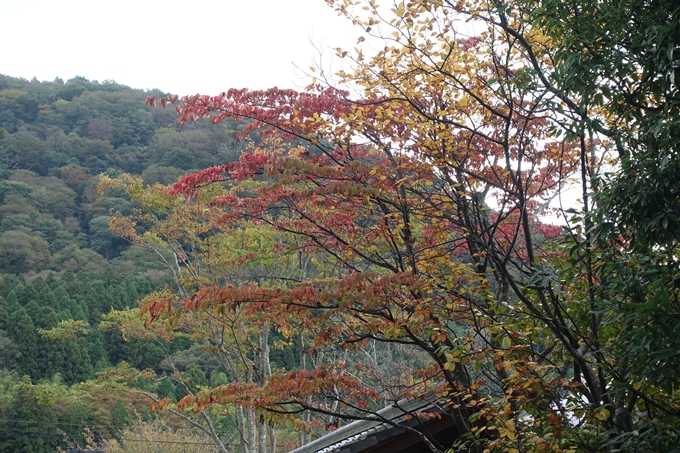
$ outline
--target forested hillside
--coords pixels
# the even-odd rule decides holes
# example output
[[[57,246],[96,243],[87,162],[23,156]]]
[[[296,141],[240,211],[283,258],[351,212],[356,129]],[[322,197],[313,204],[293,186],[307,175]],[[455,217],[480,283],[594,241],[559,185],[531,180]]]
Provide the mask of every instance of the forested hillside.
[[[0,271],[12,274],[38,274],[47,271],[62,272],[66,267],[74,271],[102,272],[110,263],[118,272],[153,272],[138,250],[130,250],[127,243],[109,234],[106,217],[113,211],[130,213],[131,205],[117,193],[97,194],[98,177],[103,173],[112,176],[125,172],[141,176],[146,183],[170,183],[190,170],[236,159],[241,145],[235,140],[235,123],[216,127],[205,121],[188,128],[177,128],[175,111],[147,108],[142,101],[149,93],[119,85],[110,81],[99,83],[77,78],[68,81],[40,82],[0,76],[0,253]]]
[[[190,338],[177,339],[171,344],[148,343],[134,338],[123,338],[118,328],[99,328],[103,316],[111,312],[137,308],[138,301],[151,292],[174,284],[167,267],[152,251],[134,246],[109,231],[109,218],[114,213],[131,214],[137,206],[123,191],[97,189],[101,173],[113,178],[124,172],[139,176],[147,184],[173,182],[188,171],[237,158],[241,144],[234,139],[238,124],[214,126],[209,121],[178,129],[175,111],[148,108],[143,101],[150,94],[108,81],[101,83],[80,78],[43,83],[0,75],[0,452],[53,452],[59,446],[84,442],[84,428],[104,440],[134,421],[132,413],[149,414],[149,402],[95,384],[97,373],[123,362],[138,369],[152,369],[160,378],[176,371],[193,373],[195,382],[216,383],[226,379],[216,360],[197,347]],[[141,379],[135,386],[174,399],[184,396],[185,388],[168,380]]]

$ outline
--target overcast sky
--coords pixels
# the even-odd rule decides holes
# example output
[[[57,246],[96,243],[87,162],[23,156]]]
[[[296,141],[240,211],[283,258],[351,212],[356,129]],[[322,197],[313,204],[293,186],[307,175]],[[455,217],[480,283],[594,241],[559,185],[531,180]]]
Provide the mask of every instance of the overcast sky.
[[[0,56],[0,74],[51,81],[58,77],[66,80],[77,75],[100,81],[109,79],[134,88],[156,88],[179,95],[199,93],[216,94],[229,88],[301,87],[307,83],[295,65],[306,70],[320,56],[317,48],[324,51],[323,64],[328,65],[335,47],[352,48],[359,34],[347,19],[340,16],[322,0],[120,0],[113,1],[79,0],[0,0],[0,40],[3,44]]]

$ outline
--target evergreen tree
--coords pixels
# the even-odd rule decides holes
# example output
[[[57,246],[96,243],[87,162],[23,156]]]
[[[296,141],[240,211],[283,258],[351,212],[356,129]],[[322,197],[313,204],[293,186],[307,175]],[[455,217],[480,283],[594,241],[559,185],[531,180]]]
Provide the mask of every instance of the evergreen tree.
[[[41,378],[46,378],[50,379],[57,373],[62,372],[65,368],[68,355],[66,344],[66,340],[60,339],[53,339],[38,337],[38,361]],[[50,307],[41,307],[37,316],[33,319],[36,326],[43,329],[52,329],[58,322],[58,318],[56,312]]]
[[[8,336],[19,349],[21,355],[17,361],[18,370],[21,374],[29,376],[34,379],[38,379],[40,374],[38,363],[38,340],[35,326],[25,309],[22,307],[11,313],[7,321],[7,328]]]
[[[65,367],[67,355],[65,340],[38,337],[38,361],[42,378],[52,378],[57,373],[61,372]],[[41,307],[38,314],[34,320],[36,326],[43,329],[52,329],[58,322],[58,318],[56,312],[50,307]]]
[[[58,313],[58,318],[61,320],[66,320],[73,319],[73,317],[69,310],[60,310]]]
[[[55,451],[60,442],[60,438],[56,436],[45,436],[40,434],[50,429],[45,427],[53,427],[57,419],[56,415],[52,406],[39,403],[39,396],[30,381],[25,380],[12,387],[8,395],[8,403],[0,413],[5,420],[12,420],[11,423],[4,422],[0,424],[0,453],[42,453],[50,451]]]
[[[91,309],[90,308],[89,313],[90,313],[89,320],[90,324],[95,325],[99,323],[103,314],[98,308],[95,307]]]
[[[61,424],[60,429],[70,439],[79,445],[85,445],[86,443],[83,433],[82,424],[87,423],[91,418],[93,409],[89,401],[80,399],[76,404],[69,404],[63,408],[59,415],[59,420]]]
[[[45,282],[41,276],[37,276],[32,282],[30,286],[32,286],[39,295],[45,286]]]
[[[109,288],[105,289],[101,295],[102,301],[103,307],[102,313],[107,313],[113,309],[118,310],[122,310],[124,307],[120,300],[118,300],[109,287]]]
[[[109,265],[106,269],[102,277],[105,286],[109,287],[116,285],[120,282],[120,277],[118,273]]]
[[[198,393],[201,387],[208,387],[208,381],[204,372],[195,364],[190,364],[187,368],[183,376],[184,381],[194,394]]]
[[[165,353],[156,343],[149,343],[136,339],[132,339],[129,341],[122,344],[123,358],[120,360],[124,360],[133,366],[140,369],[147,368],[158,369],[161,361],[165,358]]]
[[[90,316],[88,305],[86,302],[85,296],[77,296],[74,298],[72,298],[74,302],[74,306],[82,311],[82,314],[80,318],[73,318],[76,319],[81,319],[87,321],[89,320]]]
[[[84,296],[83,287],[81,283],[77,278],[73,278],[68,281],[63,285],[70,297],[80,296]]]
[[[39,295],[40,305],[47,306],[52,308],[56,311],[60,308],[58,303],[51,289],[45,284],[40,291]]]
[[[68,341],[65,347],[68,359],[65,368],[62,372],[65,383],[69,385],[85,381],[93,377],[93,369],[89,355],[86,340],[80,337],[77,341]]]
[[[24,287],[24,291],[20,297],[20,303],[25,306],[29,304],[29,303],[33,301],[38,302],[40,298],[37,290],[33,285],[29,285]]]
[[[36,316],[32,318],[36,327],[43,329],[50,329],[56,326],[59,321],[59,319],[55,311],[52,307],[48,306],[42,306],[37,308]]]
[[[107,329],[103,334],[105,341],[105,350],[107,353],[109,361],[113,364],[116,364],[123,360],[130,362],[125,352],[125,343],[119,330],[115,329]]]
[[[25,287],[17,278],[17,282],[14,286],[12,290],[18,302],[21,306],[25,306],[29,301],[25,298]]]
[[[93,309],[97,309],[101,314],[108,313],[114,304],[114,300],[106,289],[102,281],[94,281],[91,286],[91,291],[87,293],[85,297],[91,313]]]
[[[90,276],[87,272],[81,271],[76,274],[77,281],[78,280],[83,287],[83,291],[84,290],[84,286],[88,284],[91,280]]]
[[[137,303],[140,298],[140,296],[135,284],[135,280],[131,278],[125,278],[125,288],[127,295],[132,307],[136,307]]]
[[[124,288],[120,285],[116,285],[108,289],[112,292],[112,296],[116,301],[115,306],[117,310],[122,310],[125,308],[132,308],[131,305],[130,300]]]
[[[55,289],[58,285],[57,281],[53,272],[49,272],[45,280],[45,286],[51,290]]]
[[[59,286],[52,291],[53,296],[56,300],[59,310],[68,310],[70,311],[73,305],[72,301],[69,295],[63,286]]]
[[[19,309],[21,307],[16,296],[14,290],[10,291],[5,300],[6,300],[8,312],[10,314],[15,311]]]
[[[74,280],[75,280],[75,274],[72,269],[68,268],[62,273],[60,281],[60,285],[62,285],[70,283]]]
[[[93,365],[93,371],[99,371],[102,369],[111,365],[106,348],[104,335],[100,330],[95,330],[90,333],[87,344],[88,346],[88,354]]]
[[[150,281],[148,277],[143,277],[139,276],[135,278],[135,286],[137,289],[139,295],[143,296],[148,294],[153,291],[153,285],[151,281]]]
[[[178,402],[175,393],[175,385],[171,379],[166,375],[156,382],[156,391],[157,395],[161,398],[168,398],[174,402]]]
[[[210,374],[210,387],[212,388],[228,384],[229,382],[227,375],[223,372],[216,370],[218,369],[213,369]]]
[[[12,377],[11,371],[16,375],[17,361],[21,354],[17,346],[13,343],[4,330],[0,330],[0,372],[2,379],[0,379],[0,396],[4,391],[6,386],[10,383],[7,379]],[[0,413],[2,404],[0,402]]]
[[[118,429],[121,429],[126,426],[129,426],[131,422],[129,413],[123,400],[119,398],[110,408],[111,418],[111,424]]]
[[[33,322],[33,323],[37,325],[36,321],[38,317],[38,314],[40,310],[40,306],[38,304],[35,300],[31,300],[24,308],[30,317]]]
[[[80,320],[89,321],[89,316],[87,315],[86,314],[81,305],[74,303],[73,306],[74,307],[71,311],[72,317],[72,319],[76,320]]]
[[[9,274],[5,274],[2,280],[4,280],[3,281],[8,292],[12,290],[15,285],[16,281],[16,276]]]
[[[8,304],[4,298],[0,294],[0,330],[2,330],[6,329],[6,321],[9,315],[9,309]]]

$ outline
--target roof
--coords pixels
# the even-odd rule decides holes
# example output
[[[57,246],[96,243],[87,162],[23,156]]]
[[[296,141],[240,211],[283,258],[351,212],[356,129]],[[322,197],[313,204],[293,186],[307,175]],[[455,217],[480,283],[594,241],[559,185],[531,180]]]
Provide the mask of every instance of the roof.
[[[403,400],[378,411],[374,419],[356,421],[342,427],[308,444],[291,451],[290,453],[357,453],[369,450],[374,451],[383,451],[395,451],[395,441],[399,447],[407,447],[420,441],[420,436],[410,431],[403,430],[383,420],[388,420],[401,426],[419,429],[421,424],[426,426],[429,436],[445,429],[453,427],[453,420],[447,417],[431,422],[422,422],[417,419],[406,417],[410,414],[425,412],[444,412],[436,404],[425,399],[413,399],[411,400]],[[407,436],[411,439],[405,443],[403,437]],[[389,443],[393,444],[390,448],[385,447]]]

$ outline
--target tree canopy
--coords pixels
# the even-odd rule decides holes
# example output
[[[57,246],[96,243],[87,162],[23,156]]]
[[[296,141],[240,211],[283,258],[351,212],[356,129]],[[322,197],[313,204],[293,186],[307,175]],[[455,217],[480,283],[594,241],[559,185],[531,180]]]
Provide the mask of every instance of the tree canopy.
[[[366,32],[353,51],[337,50],[337,57],[349,60],[348,68],[332,76],[312,68],[317,80],[304,91],[272,89],[264,91],[229,90],[217,96],[147,97],[151,105],[177,104],[180,124],[211,116],[213,122],[246,118],[254,121],[241,132],[284,140],[266,143],[232,163],[215,166],[187,176],[173,186],[172,194],[198,200],[208,197],[211,216],[217,206],[222,212],[219,223],[223,229],[262,225],[287,236],[278,243],[247,256],[248,261],[271,251],[314,263],[313,271],[286,281],[204,282],[177,307],[170,299],[153,300],[144,308],[154,319],[169,311],[171,323],[187,311],[250,312],[284,329],[302,330],[314,339],[306,352],[314,357],[331,348],[360,351],[374,341],[420,352],[429,359],[410,365],[397,380],[384,377],[385,370],[365,360],[349,371],[345,360],[315,361],[309,368],[275,373],[266,381],[245,386],[234,383],[185,397],[179,406],[204,409],[217,404],[249,405],[275,413],[311,412],[345,418],[373,418],[378,405],[432,394],[445,405],[462,436],[459,447],[474,451],[670,451],[677,443],[677,375],[674,338],[678,270],[674,227],[677,196],[672,182],[677,89],[675,78],[677,9],[672,3],[657,2],[653,13],[635,2],[556,4],[548,2],[477,3],[438,1],[397,2],[389,10],[371,2],[328,1]],[[558,225],[547,216],[570,184],[579,188],[580,205],[557,207]],[[434,452],[449,448],[423,436]]]

